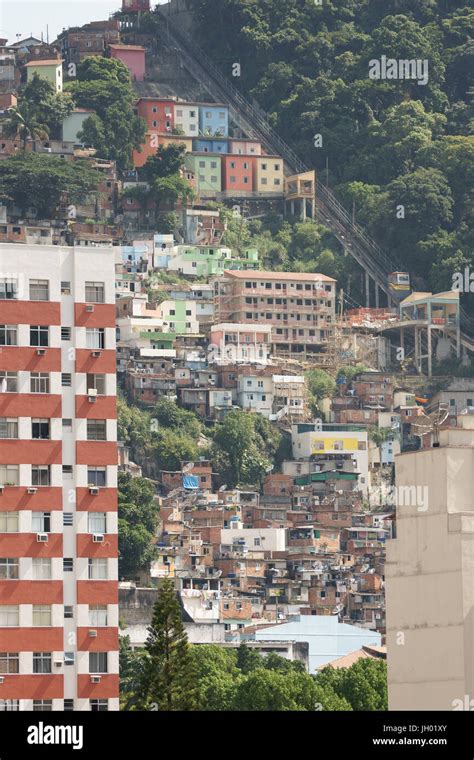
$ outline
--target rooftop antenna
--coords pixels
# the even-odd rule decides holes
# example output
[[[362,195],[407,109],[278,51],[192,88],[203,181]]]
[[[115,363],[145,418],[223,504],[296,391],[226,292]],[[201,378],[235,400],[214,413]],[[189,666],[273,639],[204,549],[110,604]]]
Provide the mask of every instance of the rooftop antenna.
[[[449,414],[449,405],[444,402],[439,402],[436,409],[428,414],[423,413],[415,418],[411,425],[414,435],[421,438],[425,435],[432,433],[433,437],[433,447],[439,447],[439,434],[440,428],[447,418]]]

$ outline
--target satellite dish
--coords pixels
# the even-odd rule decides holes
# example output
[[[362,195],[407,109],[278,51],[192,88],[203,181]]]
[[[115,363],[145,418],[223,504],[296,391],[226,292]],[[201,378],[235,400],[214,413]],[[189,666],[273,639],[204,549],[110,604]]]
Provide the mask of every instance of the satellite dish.
[[[193,470],[194,466],[194,463],[192,462],[188,462],[190,463],[186,463],[182,468],[182,474],[185,474]]]
[[[449,408],[448,404],[444,402],[440,402],[435,410],[429,414],[423,413],[417,417],[415,419],[411,424],[413,434],[421,438],[425,435],[432,433],[433,435],[433,446],[439,446],[439,431],[441,426],[447,418],[449,414]]]

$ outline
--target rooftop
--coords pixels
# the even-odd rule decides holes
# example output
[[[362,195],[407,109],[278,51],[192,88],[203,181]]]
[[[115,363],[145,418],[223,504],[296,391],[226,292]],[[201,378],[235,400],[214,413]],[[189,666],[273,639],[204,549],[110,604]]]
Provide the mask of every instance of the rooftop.
[[[276,272],[262,271],[254,272],[246,270],[225,270],[224,275],[228,277],[232,277],[238,279],[244,279],[248,280],[255,279],[280,281],[283,280],[288,281],[309,282],[337,282],[334,278],[318,273]]]

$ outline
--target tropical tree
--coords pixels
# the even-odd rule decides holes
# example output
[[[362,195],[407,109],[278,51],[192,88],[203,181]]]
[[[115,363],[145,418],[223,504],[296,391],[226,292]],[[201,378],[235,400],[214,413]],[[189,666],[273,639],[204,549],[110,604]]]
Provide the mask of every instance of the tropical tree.
[[[155,605],[151,624],[148,630],[148,638],[146,644],[148,660],[142,686],[144,705],[150,709],[161,711],[187,711],[195,709],[197,705],[197,692],[193,662],[186,634],[182,620],[182,610],[175,591],[173,581],[165,578],[160,588],[158,599]]]
[[[8,117],[3,126],[3,133],[6,137],[15,138],[19,138],[22,142],[22,147],[24,152],[26,151],[28,140],[32,141],[33,152],[36,152],[37,140],[48,140],[49,134],[47,125],[38,121],[35,109],[30,106],[25,102],[21,105],[21,110],[15,106],[8,109]]]

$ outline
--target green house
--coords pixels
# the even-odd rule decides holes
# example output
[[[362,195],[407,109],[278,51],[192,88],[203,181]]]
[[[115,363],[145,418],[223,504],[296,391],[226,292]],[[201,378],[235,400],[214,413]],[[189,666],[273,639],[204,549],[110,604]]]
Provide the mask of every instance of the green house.
[[[195,153],[185,155],[185,167],[194,174],[195,178],[196,191],[201,195],[213,196],[222,191],[222,184],[221,157],[217,155],[205,153]]]

